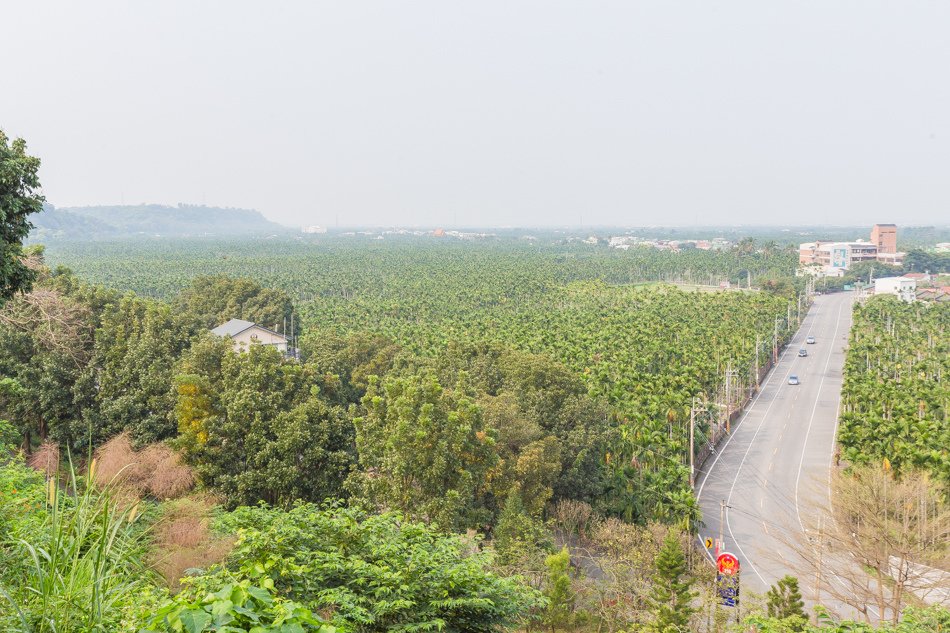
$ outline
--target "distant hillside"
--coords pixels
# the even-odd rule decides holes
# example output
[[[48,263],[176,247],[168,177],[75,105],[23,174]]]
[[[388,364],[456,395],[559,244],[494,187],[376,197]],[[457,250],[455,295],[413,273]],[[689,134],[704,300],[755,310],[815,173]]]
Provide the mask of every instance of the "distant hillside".
[[[287,228],[268,220],[255,210],[187,205],[170,206],[156,205],[69,207],[57,208],[47,204],[43,211],[30,218],[35,227],[30,236],[30,241],[69,240],[87,240],[142,237],[264,236],[289,232]]]

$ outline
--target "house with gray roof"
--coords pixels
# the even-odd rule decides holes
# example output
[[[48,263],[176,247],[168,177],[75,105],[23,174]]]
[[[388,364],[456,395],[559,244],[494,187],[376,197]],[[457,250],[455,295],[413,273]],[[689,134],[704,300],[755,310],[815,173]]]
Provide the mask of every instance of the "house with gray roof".
[[[232,319],[227,322],[211,330],[212,334],[230,338],[236,352],[246,351],[252,344],[260,344],[274,347],[284,354],[288,354],[288,338],[274,331],[249,321],[238,319]]]

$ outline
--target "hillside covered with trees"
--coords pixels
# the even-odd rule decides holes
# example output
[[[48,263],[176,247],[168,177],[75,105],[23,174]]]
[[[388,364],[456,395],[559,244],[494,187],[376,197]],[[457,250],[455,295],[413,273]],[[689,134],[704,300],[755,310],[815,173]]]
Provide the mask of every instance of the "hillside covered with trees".
[[[267,220],[258,211],[182,204],[170,206],[156,204],[72,207],[55,207],[47,203],[42,210],[31,218],[33,228],[29,237],[31,242],[65,240],[85,242],[90,240],[169,237],[216,237],[253,236],[262,237],[290,232],[287,228]]]

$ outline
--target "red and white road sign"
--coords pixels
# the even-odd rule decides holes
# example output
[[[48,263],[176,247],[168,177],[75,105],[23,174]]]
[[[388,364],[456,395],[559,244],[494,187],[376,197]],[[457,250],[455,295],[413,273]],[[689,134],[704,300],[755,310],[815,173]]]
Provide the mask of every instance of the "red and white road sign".
[[[717,568],[719,573],[725,575],[730,576],[738,574],[740,565],[737,557],[731,553],[723,552],[717,558]]]

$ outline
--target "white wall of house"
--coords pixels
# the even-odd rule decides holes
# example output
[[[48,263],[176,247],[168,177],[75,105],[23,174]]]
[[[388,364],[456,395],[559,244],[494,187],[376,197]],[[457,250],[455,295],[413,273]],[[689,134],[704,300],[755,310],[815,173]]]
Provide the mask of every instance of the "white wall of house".
[[[235,351],[247,350],[254,342],[275,347],[280,351],[286,353],[288,346],[287,338],[277,334],[255,325],[232,337],[232,341]]]

